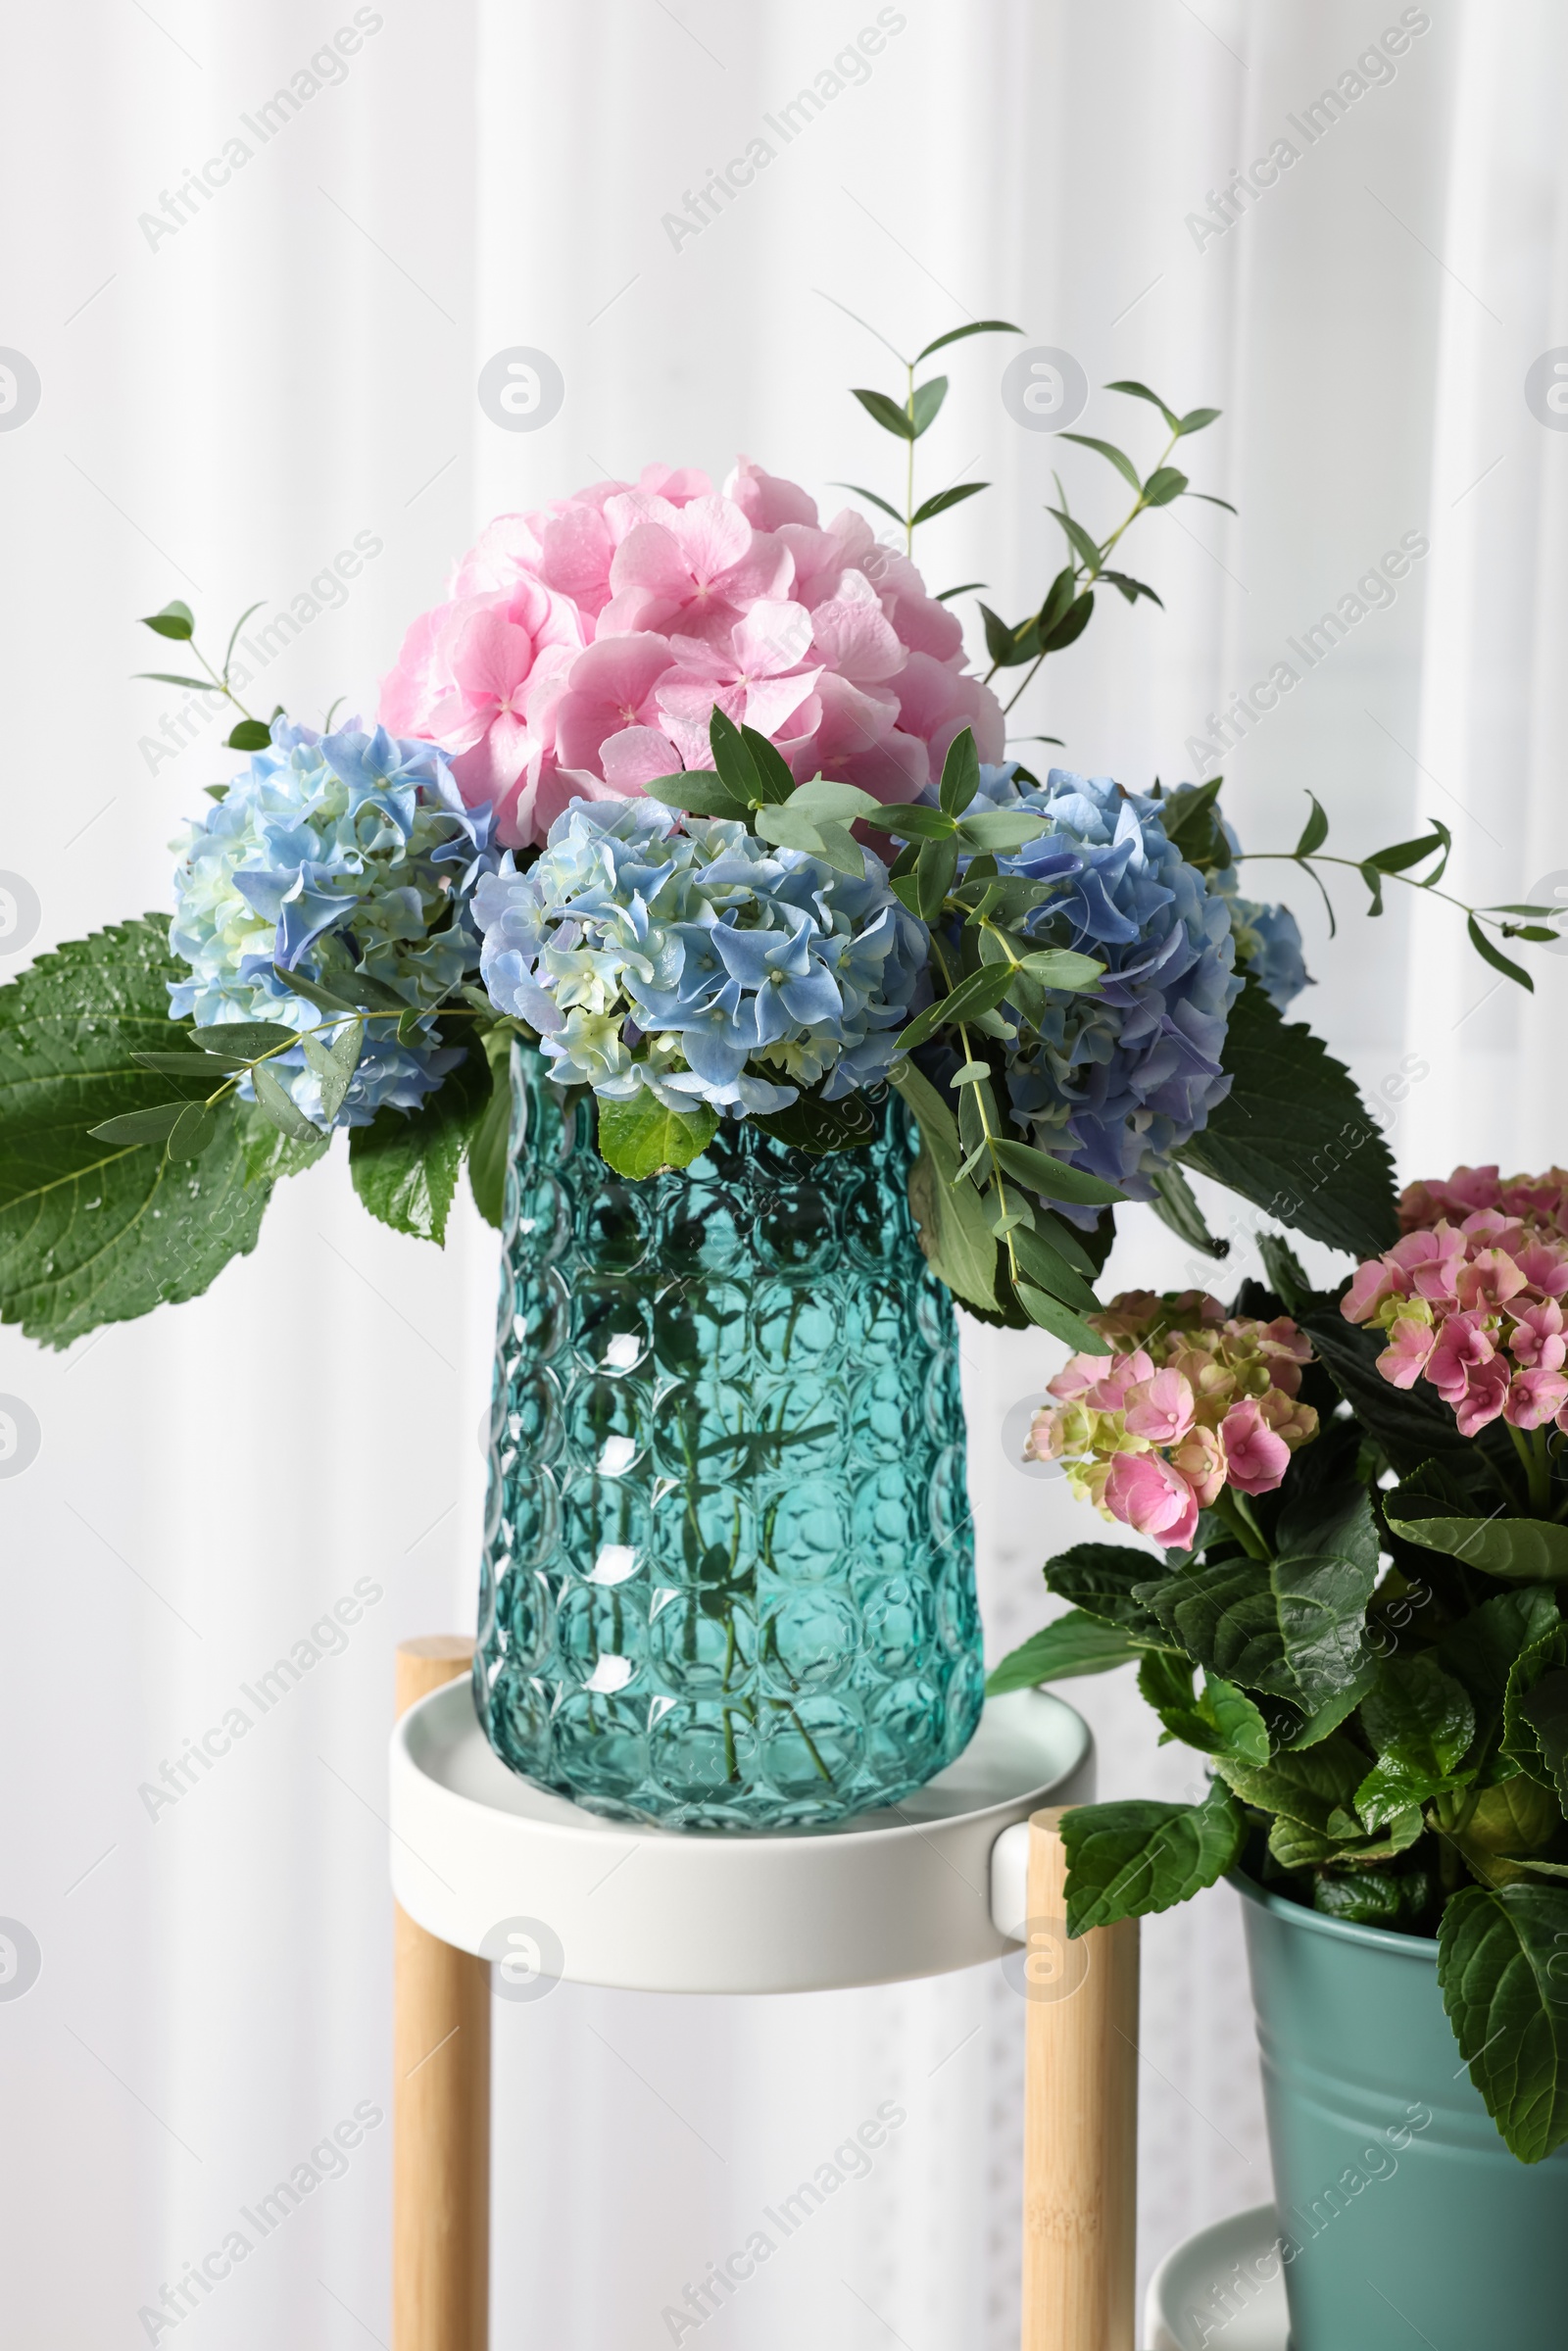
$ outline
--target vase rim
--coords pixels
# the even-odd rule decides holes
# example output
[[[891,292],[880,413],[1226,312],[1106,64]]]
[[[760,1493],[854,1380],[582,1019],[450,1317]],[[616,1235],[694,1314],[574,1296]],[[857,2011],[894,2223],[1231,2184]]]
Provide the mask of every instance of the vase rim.
[[[1440,1949],[1439,1940],[1337,1919],[1311,1909],[1294,1899],[1270,1892],[1239,1870],[1228,1873],[1227,1882],[1246,1898],[1288,1923],[1342,1939],[1436,1964]]]

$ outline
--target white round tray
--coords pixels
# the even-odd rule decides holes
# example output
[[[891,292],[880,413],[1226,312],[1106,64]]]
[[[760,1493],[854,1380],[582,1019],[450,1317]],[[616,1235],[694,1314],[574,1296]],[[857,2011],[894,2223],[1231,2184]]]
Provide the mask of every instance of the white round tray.
[[[1073,1708],[1047,1692],[1030,1690],[988,1701],[974,1739],[959,1760],[897,1807],[865,1813],[834,1829],[771,1836],[670,1833],[604,1820],[514,1776],[495,1756],[478,1726],[466,1677],[421,1698],[397,1723],[391,1746],[391,1874],[395,1898],[418,1924],[453,1946],[493,1958],[527,1952],[514,1996],[527,1996],[529,1975],[637,1989],[742,1992],[795,1991],[881,1983],[946,1972],[1006,1954],[1023,1920],[1027,1815],[1044,1804],[1089,1801],[1094,1791],[1093,1737]]]
[[[1277,2252],[1278,2223],[1273,2205],[1246,2210],[1194,2234],[1166,2256],[1150,2282],[1145,2309],[1146,2351],[1288,2351],[1289,2327],[1282,2270]]]

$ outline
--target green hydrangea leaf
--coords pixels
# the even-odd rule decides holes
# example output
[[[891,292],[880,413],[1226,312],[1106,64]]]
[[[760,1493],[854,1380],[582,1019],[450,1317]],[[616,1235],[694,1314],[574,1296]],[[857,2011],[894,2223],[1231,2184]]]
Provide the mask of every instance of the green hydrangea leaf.
[[[1272,1564],[1235,1555],[1138,1585],[1136,1596],[1155,1617],[1170,1641],[1209,1671],[1250,1690],[1280,1696],[1310,1716],[1351,1685],[1364,1670],[1367,1653],[1363,1624],[1378,1569],[1378,1537],[1364,1490],[1348,1484],[1301,1496],[1280,1513]]]
[[[0,1318],[60,1348],[106,1322],[130,1319],[204,1292],[230,1257],[254,1248],[270,1186],[249,1178],[239,1118],[225,1113],[196,1157],[172,1163],[162,1148],[94,1141],[88,1129],[167,1102],[169,1079],[136,1064],[133,1053],[189,1051],[192,1031],[170,1018],[168,983],[189,974],[168,948],[168,917],[152,914],[61,946],[0,991]]]
[[[1167,1909],[1213,1884],[1239,1861],[1246,1834],[1246,1818],[1223,1785],[1217,1783],[1201,1806],[1130,1800],[1073,1808],[1062,1816],[1061,1832],[1067,1854],[1066,1897],[1068,1934],[1077,1936],[1096,1927]]]
[[[598,1150],[608,1165],[634,1180],[643,1180],[661,1171],[684,1167],[701,1154],[717,1131],[718,1113],[710,1105],[699,1103],[689,1112],[677,1112],[667,1108],[645,1089],[628,1102],[603,1101],[598,1102]]]
[[[1439,1929],[1439,1978],[1445,2004],[1471,2078],[1513,2154],[1528,2164],[1541,2161],[1568,2138],[1568,2002],[1563,1995],[1561,1955],[1568,1946],[1568,1891],[1548,1885],[1517,1883],[1498,1889],[1462,1888],[1447,1901]]]
[[[369,1212],[398,1231],[442,1244],[464,1153],[491,1095],[485,1053],[471,1043],[464,1060],[449,1072],[438,1089],[412,1114],[384,1106],[369,1124],[350,1132],[350,1167],[355,1190]]]
[[[511,1059],[514,1030],[498,1027],[485,1032],[483,1043],[493,1089],[474,1128],[469,1144],[468,1176],[473,1199],[481,1216],[498,1231],[503,1225],[505,1176],[509,1152],[513,1104]]]
[[[1004,1659],[987,1678],[987,1695],[997,1695],[1048,1682],[1108,1671],[1145,1653],[1122,1631],[1076,1609],[1051,1622]]]
[[[1222,1058],[1233,1079],[1231,1091],[1178,1155],[1187,1165],[1241,1194],[1278,1220],[1327,1245],[1365,1257],[1392,1246],[1399,1233],[1391,1156],[1348,1073],[1304,1025],[1287,1023],[1257,984],[1250,980],[1232,1009]]]

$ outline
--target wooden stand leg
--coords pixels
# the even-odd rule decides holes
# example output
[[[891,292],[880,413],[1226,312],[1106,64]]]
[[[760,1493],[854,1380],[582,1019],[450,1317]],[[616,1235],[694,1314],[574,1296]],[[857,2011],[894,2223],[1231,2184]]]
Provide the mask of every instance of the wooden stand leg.
[[[1064,1807],[1033,1814],[1028,1876],[1029,1939],[1024,1958],[1026,2016],[1022,2351],[1134,2351],[1135,2288],[1139,1933],[1137,1921],[1127,1921],[1069,1942],[1065,1933],[1065,1850],[1058,1829]]]
[[[490,1996],[488,1964],[430,1935],[398,1908],[395,1921],[394,2042],[393,2351],[486,2351],[488,2332]],[[437,1636],[403,1642],[397,1651],[396,1711],[400,1715],[420,1696],[469,1671],[473,1643],[464,1638]]]

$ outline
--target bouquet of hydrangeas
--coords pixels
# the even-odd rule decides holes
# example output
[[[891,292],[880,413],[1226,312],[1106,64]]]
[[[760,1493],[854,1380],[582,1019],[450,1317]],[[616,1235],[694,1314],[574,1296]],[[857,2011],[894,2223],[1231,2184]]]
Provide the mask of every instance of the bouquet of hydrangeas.
[[[1534,2163],[1568,2139],[1560,2063],[1563,1952],[1568,1946],[1568,1634],[1559,1599],[1568,1580],[1567,1344],[1568,1174],[1500,1180],[1494,1165],[1409,1187],[1399,1204],[1400,1239],[1359,1266],[1340,1293],[1315,1293],[1279,1237],[1263,1238],[1271,1290],[1248,1283],[1230,1313],[1209,1297],[1130,1295],[1093,1318],[1103,1351],[1070,1361],[1033,1423],[1028,1456],[1062,1461],[1076,1491],[1163,1548],[1163,1558],[1124,1544],[1081,1543],[1046,1563],[1047,1587],[1072,1604],[992,1675],[994,1691],[1137,1660],[1140,1687],[1170,1738],[1200,1751],[1212,1780],[1202,1802],[1089,1805],[1066,1817],[1068,1932],[1171,1906],[1235,1867],[1337,1919],[1438,1937],[1440,1984],[1461,2054],[1511,2150]]]
[[[1043,780],[1007,755],[1006,715],[1045,661],[1077,642],[1102,594],[1159,602],[1112,560],[1137,517],[1195,493],[1172,457],[1219,412],[1174,412],[1138,382],[1108,387],[1160,415],[1167,438],[1147,473],[1118,446],[1073,434],[1131,486],[1131,509],[1102,538],[1058,505],[1067,560],[1017,623],[980,605],[988,665],[971,667],[953,589],[931,595],[911,557],[915,533],[986,485],[960,482],[914,504],[914,452],[941,413],[948,379],[915,372],[943,345],[1014,327],[985,320],[940,337],[907,366],[904,398],[860,388],[860,409],[907,453],[906,508],[856,492],[899,527],[891,544],[854,508],[824,522],[808,492],[743,459],[718,492],[702,472],[657,467],[494,522],[458,565],[445,599],[413,622],[373,723],[316,730],[238,706],[230,661],[208,662],[180,602],[146,622],[207,671],[169,680],[236,702],[231,748],[253,756],[175,843],[174,907],[56,949],[0,994],[0,1315],[51,1344],[197,1292],[254,1240],[271,1186],[347,1131],[352,1180],[369,1211],[401,1230],[440,1241],[464,1161],[481,1213],[499,1223],[514,1038],[537,1047],[556,1084],[593,1097],[599,1151],[629,1177],[689,1164],[727,1120],[751,1120],[805,1153],[863,1149],[891,1088],[919,1128],[911,1200],[931,1267],[976,1314],[1043,1326],[1085,1353],[1115,1203],[1136,1199],[1217,1256],[1184,1171],[1197,1168],[1312,1237],[1365,1254],[1395,1235],[1389,1155],[1344,1068],[1284,1012],[1306,979],[1295,918],[1240,892],[1241,851],[1210,783],[1140,790],[1052,767]],[[1283,1377],[1252,1396],[1250,1454],[1203,1403],[1188,1428],[1106,1474],[1149,1524],[1211,1483],[1217,1446],[1242,1493],[1241,1464],[1303,1438]],[[1329,857],[1318,804],[1289,859],[1303,871],[1356,863],[1379,910],[1386,877],[1435,890],[1448,850],[1444,826],[1357,861]],[[1467,910],[1479,952],[1528,986],[1494,935],[1541,931],[1531,908]],[[1004,710],[993,682],[1024,671]]]

